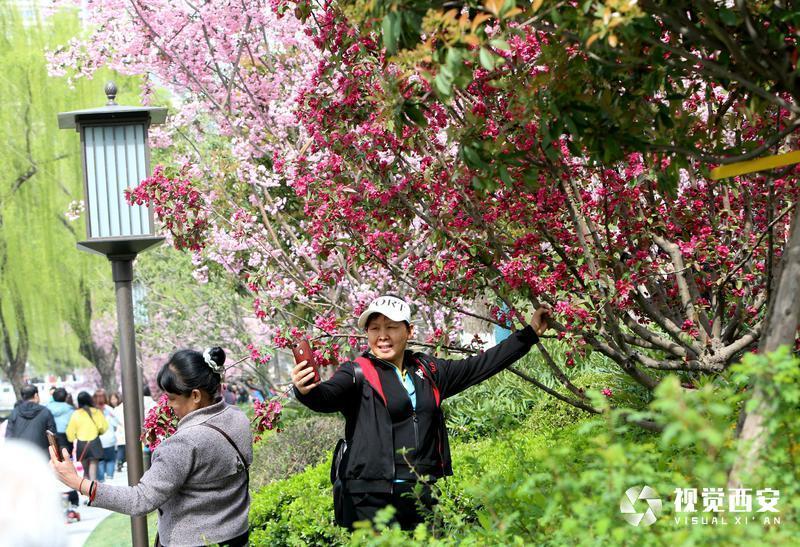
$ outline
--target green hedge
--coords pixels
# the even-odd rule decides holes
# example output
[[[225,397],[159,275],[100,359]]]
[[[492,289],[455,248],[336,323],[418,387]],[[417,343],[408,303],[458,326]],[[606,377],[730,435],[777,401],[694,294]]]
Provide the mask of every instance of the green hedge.
[[[461,523],[473,522],[484,499],[470,487],[475,478],[485,473],[487,466],[507,477],[514,476],[521,456],[537,447],[545,447],[556,437],[564,434],[564,428],[577,421],[583,413],[552,399],[542,399],[519,430],[500,430],[495,437],[471,443],[453,444],[453,457],[456,476],[442,482],[443,490],[441,497],[442,514]],[[329,476],[330,460],[330,455],[326,461],[288,479],[274,482],[253,494],[250,514],[251,528],[251,542],[255,545],[342,545],[353,541],[350,534],[335,525]],[[368,530],[356,533],[356,538],[373,534]],[[407,541],[406,537],[402,532],[400,541]],[[531,427],[535,427],[538,433],[534,434]]]
[[[432,523],[409,533],[381,524],[347,534],[333,525],[328,463],[323,463],[289,479],[273,483],[254,495],[251,516],[254,545],[352,544],[357,545],[659,545],[792,545],[800,535],[800,484],[797,480],[800,455],[800,421],[796,420],[800,389],[800,361],[785,352],[769,356],[750,356],[731,373],[704,384],[701,388],[686,390],[675,376],[664,378],[648,410],[637,417],[655,420],[666,427],[662,434],[653,434],[628,423],[625,412],[607,410],[600,416],[589,416],[548,398],[538,401],[522,425],[473,441],[452,443],[455,476],[441,482],[440,500]],[[729,525],[675,524],[674,488],[723,488],[738,447],[732,433],[749,385],[757,376],[768,382],[768,394],[773,405],[766,422],[770,438],[763,462],[743,485],[751,489],[772,488],[780,490],[780,524],[762,525],[763,514],[749,513],[758,521],[736,526],[728,513]],[[660,518],[651,526],[634,527],[621,518],[620,502],[627,488],[646,485],[652,487],[665,503]],[[602,408],[609,401],[594,391],[593,404]],[[701,511],[692,516],[709,516]]]
[[[252,496],[250,515],[251,529],[251,544],[256,545],[286,545],[290,546],[313,545],[340,545],[348,542],[348,535],[340,528],[336,526],[333,520],[333,507],[329,480],[330,458],[328,460],[290,478],[272,483]]]

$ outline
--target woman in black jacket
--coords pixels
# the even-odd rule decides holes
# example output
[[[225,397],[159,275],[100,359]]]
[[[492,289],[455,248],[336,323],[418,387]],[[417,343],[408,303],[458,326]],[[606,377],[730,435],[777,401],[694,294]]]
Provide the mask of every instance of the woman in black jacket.
[[[396,508],[395,519],[405,529],[412,529],[425,518],[418,509],[419,501],[429,509],[433,504],[429,483],[452,473],[449,446],[444,417],[440,407],[442,401],[498,373],[525,355],[547,328],[550,309],[542,306],[534,312],[531,324],[484,353],[462,360],[441,359],[407,350],[407,344],[413,333],[410,308],[406,302],[393,296],[382,296],[373,301],[359,318],[359,327],[366,330],[370,351],[355,360],[342,364],[328,381],[314,383],[314,371],[301,361],[293,370],[292,377],[297,398],[310,409],[320,412],[341,412],[346,420],[345,436],[348,447],[339,469],[344,492],[339,523],[351,529],[355,521],[372,520],[379,509],[391,505]],[[411,493],[419,482],[421,486],[421,500]]]

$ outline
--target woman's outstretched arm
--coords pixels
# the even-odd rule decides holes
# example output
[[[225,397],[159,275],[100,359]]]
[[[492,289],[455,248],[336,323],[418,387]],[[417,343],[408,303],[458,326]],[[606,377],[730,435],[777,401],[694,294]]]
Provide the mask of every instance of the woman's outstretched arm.
[[[92,505],[128,515],[137,516],[146,515],[162,505],[185,483],[189,476],[195,459],[196,449],[187,434],[166,439],[153,454],[151,466],[136,486],[114,486],[106,484],[97,484],[97,490]],[[84,480],[77,474],[66,450],[63,451],[66,460],[59,463],[51,447],[51,464],[61,482],[73,489],[78,490],[85,495],[89,494],[89,480]]]
[[[548,327],[548,318],[550,314],[550,308],[543,306],[535,311],[530,325],[513,333],[507,339],[488,350],[480,354],[461,360],[438,359],[427,355],[426,359],[431,365],[432,373],[443,398],[447,398],[483,381],[503,370],[527,354],[532,346],[538,342],[540,336]]]
[[[313,384],[313,371],[304,367],[304,363],[297,365],[293,371],[292,376],[296,398],[307,407],[314,411],[328,413],[343,411],[350,403],[350,396],[354,387],[354,374],[352,361],[341,365],[329,380]]]

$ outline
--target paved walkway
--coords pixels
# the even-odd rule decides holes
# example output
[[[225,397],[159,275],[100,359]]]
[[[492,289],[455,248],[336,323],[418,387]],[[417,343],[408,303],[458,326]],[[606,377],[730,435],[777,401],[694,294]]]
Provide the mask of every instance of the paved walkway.
[[[82,505],[76,510],[80,513],[81,521],[66,525],[68,540],[67,547],[82,547],[94,529],[107,517],[113,513],[104,509]],[[127,471],[124,466],[122,473],[115,473],[114,478],[110,480],[105,480],[107,484],[124,486],[127,485]]]

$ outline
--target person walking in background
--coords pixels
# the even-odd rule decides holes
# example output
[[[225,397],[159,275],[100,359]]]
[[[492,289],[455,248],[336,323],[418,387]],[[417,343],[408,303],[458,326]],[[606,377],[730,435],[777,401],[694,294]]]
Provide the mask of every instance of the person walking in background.
[[[75,410],[74,406],[66,402],[68,394],[65,388],[59,387],[54,390],[52,394],[52,399],[47,405],[48,410],[53,414],[55,422],[57,441],[60,448],[67,448],[71,453],[73,450],[73,443],[69,441],[66,434],[66,430],[71,417]],[[79,505],[79,496],[75,490],[71,490],[68,494],[69,503],[74,506]]]
[[[48,442],[45,431],[50,430],[56,432],[56,425],[52,413],[45,407],[41,405],[37,386],[32,385],[24,385],[21,390],[21,401],[14,409],[9,418],[5,434],[6,438],[14,438],[27,441],[47,452]]]
[[[67,403],[67,392],[65,388],[59,386],[52,394],[52,400],[47,404],[47,408],[52,414],[54,418],[56,430],[55,431],[59,446],[68,448],[71,452],[72,444],[68,440],[66,434],[66,429],[72,414],[75,410],[73,406]]]
[[[189,546],[218,544],[233,547],[248,545],[249,533],[248,516],[250,503],[249,490],[249,467],[252,462],[252,435],[248,418],[239,408],[223,403],[220,389],[226,353],[217,346],[202,353],[184,349],[173,354],[158,374],[158,386],[168,397],[168,403],[179,420],[176,432],[161,442],[153,454],[152,465],[136,486],[116,486],[89,481],[79,478],[70,460],[59,461],[51,450],[51,465],[61,482],[90,496],[91,505],[134,516],[145,515],[158,508],[158,533],[154,545]]]
[[[103,458],[103,449],[99,436],[108,430],[108,424],[102,412],[94,407],[92,396],[87,392],[83,391],[78,394],[78,409],[72,415],[67,427],[67,437],[70,442],[77,440],[76,452],[78,456],[77,460],[84,466],[84,476],[92,480],[96,480],[98,468],[98,462]]]
[[[97,480],[101,482],[113,478],[116,467],[116,429],[118,425],[117,418],[108,402],[105,389],[99,389],[94,393],[93,400],[95,407],[102,412],[108,424],[108,429],[99,436],[103,450],[103,457],[98,463]]]
[[[116,471],[122,472],[122,467],[125,462],[125,451],[126,445],[124,419],[124,410],[122,398],[119,393],[115,392],[109,396],[109,402],[113,409],[113,413],[117,421],[116,436]]]

